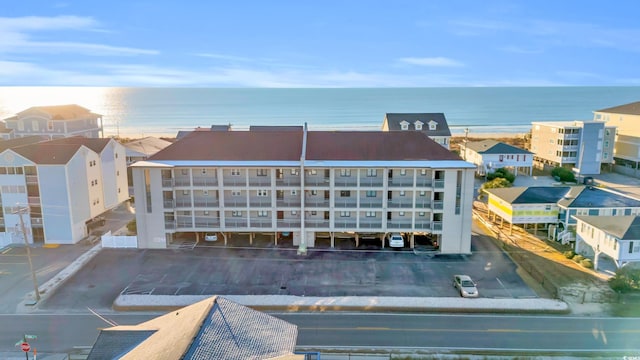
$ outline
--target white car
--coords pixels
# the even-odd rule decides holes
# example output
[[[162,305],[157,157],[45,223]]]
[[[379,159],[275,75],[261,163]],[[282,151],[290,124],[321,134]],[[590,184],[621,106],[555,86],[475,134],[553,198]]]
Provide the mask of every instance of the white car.
[[[479,293],[477,289],[476,285],[468,275],[454,275],[453,285],[459,292],[461,297],[478,297]]]
[[[204,237],[204,239],[205,241],[214,242],[218,240],[217,234],[215,233],[206,233]]]
[[[400,248],[404,247],[404,240],[403,236],[399,233],[390,233],[388,237],[389,246],[393,248]]]

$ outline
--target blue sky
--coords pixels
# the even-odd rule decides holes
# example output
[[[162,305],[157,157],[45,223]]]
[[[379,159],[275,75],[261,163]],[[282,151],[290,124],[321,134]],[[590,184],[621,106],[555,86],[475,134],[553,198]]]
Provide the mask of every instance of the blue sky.
[[[640,6],[634,1],[587,1],[565,0],[405,1],[352,0],[332,1],[221,1],[163,0],[55,1],[25,0],[3,5],[0,15],[0,85],[159,86],[271,87],[411,87],[434,86],[493,86],[640,85],[640,23],[636,20]]]

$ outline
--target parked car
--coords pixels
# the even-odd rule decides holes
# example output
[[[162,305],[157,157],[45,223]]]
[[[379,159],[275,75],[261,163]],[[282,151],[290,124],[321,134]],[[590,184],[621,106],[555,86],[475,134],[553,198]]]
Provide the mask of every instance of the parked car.
[[[204,239],[206,241],[214,242],[218,240],[218,238],[217,233],[206,233]]]
[[[477,289],[476,285],[468,275],[454,275],[453,285],[459,292],[461,297],[478,297],[479,293]]]
[[[395,248],[400,248],[404,247],[404,240],[403,236],[399,233],[390,233],[388,236],[388,242],[390,247]]]

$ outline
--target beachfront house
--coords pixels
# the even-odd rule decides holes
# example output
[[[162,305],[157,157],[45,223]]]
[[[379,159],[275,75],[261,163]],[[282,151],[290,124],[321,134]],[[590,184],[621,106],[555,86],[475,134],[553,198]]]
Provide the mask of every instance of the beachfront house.
[[[505,220],[510,226],[511,230],[515,224],[526,228],[532,225],[536,233],[540,224],[542,229],[547,230],[558,223],[558,216],[560,209],[557,202],[569,191],[569,187],[555,187],[543,186],[541,187],[519,187],[486,189],[485,191],[488,195],[488,215],[491,220],[495,222],[499,219],[501,226]]]
[[[531,176],[533,168],[533,153],[523,149],[501,142],[489,139],[484,141],[468,142],[463,147],[463,159],[477,165],[476,173],[481,176],[485,175],[500,168],[506,168],[517,176],[520,172]]]
[[[383,131],[418,131],[423,133],[436,142],[443,146],[444,148],[449,149],[451,133],[444,114],[442,113],[387,113],[383,121],[382,128]]]
[[[594,258],[594,267],[597,271],[599,264],[600,256],[604,255],[612,259],[618,268],[630,263],[636,263],[640,262],[640,216],[635,215],[633,216],[574,216],[576,223],[576,242],[575,251],[580,254]]]
[[[103,137],[102,115],[96,114],[85,108],[78,105],[73,104],[71,105],[41,106],[32,107],[23,111],[12,117],[4,119],[7,129],[13,130],[13,137],[36,136],[44,136],[50,139],[54,139],[75,136],[81,136],[89,138]]]
[[[259,359],[304,360],[305,354],[294,355],[297,338],[297,326],[280,319],[233,302],[223,297],[214,296],[139,324],[118,326],[102,329],[86,359],[91,360],[114,359],[162,359],[166,360],[225,359]]]
[[[6,123],[2,122],[0,122],[0,140],[9,140],[15,138],[14,134],[14,130],[6,127]]]
[[[45,141],[40,137],[26,137],[0,142],[0,181],[2,192],[0,214],[0,239],[5,245],[9,243],[24,243],[22,222],[29,242],[45,244],[71,244],[76,243],[87,236],[95,220],[106,211],[113,208],[128,199],[125,156],[124,147],[112,139],[92,139],[81,137],[74,137]]]
[[[607,125],[601,121],[547,121],[545,122],[533,122],[531,132],[531,150],[534,154],[533,165],[540,168],[551,167],[566,167],[572,169],[576,174],[581,175],[600,174],[602,166],[610,166],[613,162],[613,146],[615,138],[615,127]]]
[[[226,243],[230,237],[240,239],[243,234],[249,234],[248,243],[252,244],[255,235],[270,236],[274,244],[289,242],[301,252],[313,246],[336,247],[336,241],[349,241],[358,245],[361,238],[372,237],[385,247],[385,235],[391,232],[404,233],[408,246],[414,247],[414,234],[425,235],[432,239],[437,251],[444,254],[470,253],[471,211],[473,196],[474,167],[418,131],[308,131],[305,126],[272,130],[232,131],[195,131],[144,161],[132,165],[134,192],[137,203],[136,215],[139,246],[145,248],[164,248],[176,246],[187,240],[197,241],[205,239],[207,233],[217,234],[220,241]]]
[[[607,125],[616,127],[616,132],[613,156],[615,163],[614,168],[616,172],[636,177],[640,177],[640,101],[631,103],[604,109],[598,110],[594,112],[594,120],[599,121],[604,121]]]

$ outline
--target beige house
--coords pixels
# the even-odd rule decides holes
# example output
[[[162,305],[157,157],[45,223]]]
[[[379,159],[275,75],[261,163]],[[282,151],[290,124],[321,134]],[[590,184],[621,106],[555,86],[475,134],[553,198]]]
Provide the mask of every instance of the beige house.
[[[12,138],[31,136],[44,136],[50,139],[54,139],[66,137],[79,136],[90,138],[94,138],[103,137],[102,115],[94,113],[84,107],[74,104],[68,105],[42,106],[35,106],[18,113],[16,116],[4,119],[7,129],[12,131]]]
[[[531,150],[534,154],[534,166],[541,168],[546,166],[553,167],[565,167],[569,168],[579,175],[599,174],[603,165],[609,165],[613,163],[613,152],[615,137],[615,127],[607,125],[601,121],[550,121],[546,122],[532,122]]]
[[[636,177],[640,177],[640,101],[627,104],[599,110],[594,112],[594,120],[599,121],[604,121],[609,126],[615,126],[617,131],[613,156],[615,163],[615,171]]]

